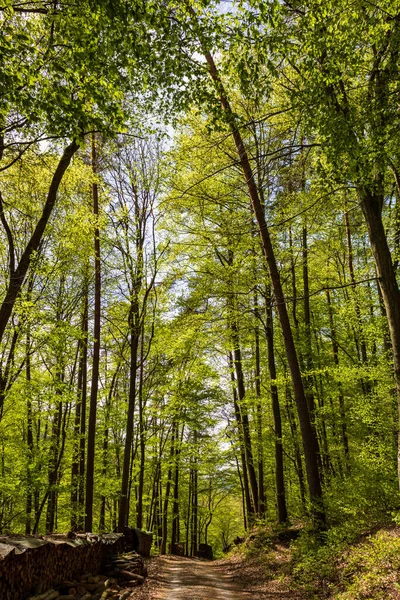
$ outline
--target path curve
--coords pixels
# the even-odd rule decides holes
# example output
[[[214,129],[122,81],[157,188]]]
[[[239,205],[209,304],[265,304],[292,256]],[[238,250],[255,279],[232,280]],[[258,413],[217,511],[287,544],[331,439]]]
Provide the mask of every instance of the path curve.
[[[252,596],[251,592],[247,592],[238,588],[229,575],[225,573],[222,566],[212,562],[195,559],[190,559],[172,556],[161,557],[160,573],[157,579],[158,586],[156,600],[249,600]]]

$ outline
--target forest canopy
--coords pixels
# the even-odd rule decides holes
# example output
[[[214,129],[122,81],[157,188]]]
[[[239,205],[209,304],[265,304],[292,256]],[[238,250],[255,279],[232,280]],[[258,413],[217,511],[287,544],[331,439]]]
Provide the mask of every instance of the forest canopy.
[[[40,533],[58,531],[123,531],[127,524],[151,531],[161,554],[178,548],[195,557],[201,544],[212,544],[218,555],[229,548],[234,537],[256,524],[301,523],[323,532],[337,524],[358,529],[399,518],[400,296],[400,204],[399,105],[400,3],[396,0],[225,1],[87,0],[3,0],[0,6],[0,471],[0,532]]]

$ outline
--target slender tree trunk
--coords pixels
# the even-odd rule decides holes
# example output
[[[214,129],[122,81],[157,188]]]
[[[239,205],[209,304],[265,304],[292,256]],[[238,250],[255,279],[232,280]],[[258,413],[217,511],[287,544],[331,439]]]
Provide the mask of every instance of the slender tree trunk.
[[[154,485],[153,504],[154,502],[153,510],[152,525],[150,530],[155,532],[155,546],[159,549],[162,535],[162,530],[160,536],[160,527],[159,504],[159,495],[161,480],[161,472],[160,459],[158,459],[155,481],[154,480]]]
[[[252,446],[250,432],[250,425],[246,406],[244,378],[238,329],[235,318],[231,310],[230,326],[231,336],[233,347],[233,357],[236,376],[238,398],[238,402],[240,413],[241,427],[243,435],[243,440],[247,471],[249,482],[251,501],[253,508],[252,513],[258,514],[258,487],[256,473],[254,465]]]
[[[108,453],[109,431],[107,423],[104,430],[103,438],[102,459],[102,473],[103,481],[105,482],[107,475]],[[100,532],[106,531],[106,523],[105,525],[106,517],[106,501],[107,499],[105,494],[102,494],[100,504],[100,513],[99,528]],[[106,424],[109,417],[107,409],[106,410]]]
[[[58,456],[60,439],[62,412],[62,405],[61,401],[57,401],[56,408],[53,416],[52,433],[52,446],[50,452],[50,458],[48,474],[48,487],[47,502],[46,525],[46,533],[52,533],[54,530],[54,524],[57,496],[56,486],[57,480],[57,472]]]
[[[338,395],[341,430],[341,434],[346,470],[348,471],[350,467],[349,460],[350,462],[349,441],[348,443],[347,424],[343,391],[341,383],[339,383]],[[337,340],[337,335],[334,323],[332,304],[329,290],[326,291],[327,300],[332,343],[332,348],[335,368],[339,370],[339,346]]]
[[[133,432],[134,416],[136,396],[136,385],[137,365],[140,328],[138,322],[139,310],[136,297],[131,303],[129,318],[130,340],[130,375],[129,390],[128,409],[125,441],[121,488],[120,506],[118,524],[118,531],[123,532],[125,527],[128,525],[127,521],[129,510],[128,494],[129,490],[129,481],[131,462],[131,456],[133,437]]]
[[[147,526],[147,531],[155,531],[156,525],[156,508],[158,500],[157,499],[157,495],[159,487],[159,477],[160,469],[159,458],[157,457],[154,471],[152,491],[152,496],[150,504],[150,510],[148,515]]]
[[[192,520],[192,506],[193,496],[192,492],[193,484],[192,469],[190,469],[189,472],[188,498],[187,506],[186,521],[186,555],[188,558],[191,554],[191,551],[189,541],[191,540]]]
[[[248,511],[248,507],[245,494],[245,490],[242,473],[240,469],[239,462],[236,452],[235,451],[234,456],[235,460],[241,489],[242,502],[243,520],[244,530],[247,531],[248,527],[248,517],[247,519]],[[243,461],[242,463],[242,470],[243,468]],[[250,502],[250,496],[249,499]],[[234,448],[233,444],[232,445]]]
[[[136,526],[140,529],[142,528],[143,520],[143,505],[144,483],[145,459],[145,453],[146,449],[145,440],[145,436],[143,394],[144,361],[145,356],[144,347],[144,337],[143,326],[142,328],[142,332],[140,348],[140,362],[139,377],[138,400],[139,422],[139,437],[140,459],[139,470],[138,493],[138,498],[136,512]]]
[[[163,508],[162,487],[162,483],[161,462],[160,464],[160,473],[158,490],[158,494],[157,499],[158,497],[157,510],[157,517],[156,521],[157,525],[157,533],[158,545],[159,551],[161,548],[163,533]]]
[[[174,469],[174,490],[173,503],[172,524],[171,547],[171,552],[174,553],[175,545],[180,542],[180,533],[179,510],[179,485],[180,463],[179,459],[180,455],[180,441],[178,437],[175,446]],[[183,432],[184,426],[182,429],[182,438],[183,436]]]
[[[293,404],[288,385],[286,387],[286,407],[289,425],[290,427],[294,452],[294,462],[299,482],[300,498],[304,513],[307,513],[305,480],[304,475],[303,466],[299,442],[298,441],[298,436],[297,425],[293,411]]]
[[[302,246],[303,268],[303,295],[305,338],[305,351],[304,355],[305,363],[305,367],[308,372],[305,382],[306,395],[311,416],[313,423],[315,420],[315,401],[312,386],[312,379],[309,373],[313,369],[312,348],[311,323],[310,298],[309,283],[308,254],[308,236],[307,227],[303,225],[302,234]]]
[[[299,322],[297,316],[297,295],[296,274],[294,253],[293,246],[292,228],[289,225],[289,239],[290,261],[291,280],[292,288],[292,312],[293,322],[297,332],[299,328]]]
[[[222,81],[212,56],[203,43],[203,50],[211,78],[213,81],[233,137],[257,222],[263,249],[273,288],[282,330],[287,358],[291,375],[298,414],[303,444],[310,497],[314,524],[316,528],[324,527],[326,518],[323,504],[321,480],[318,464],[318,458],[319,452],[318,441],[313,430],[298,359],[279,272],[263,207],[260,199],[253,172],[244,143]],[[195,12],[192,8],[190,11],[197,28],[198,22]],[[399,395],[400,393],[400,361],[399,363]],[[399,341],[399,360],[400,358],[400,339]],[[203,36],[199,31],[201,41]]]
[[[103,436],[102,468],[102,474],[103,482],[105,483],[107,478],[108,464],[109,459],[108,455],[109,439],[109,418],[113,396],[116,385],[119,372],[119,366],[118,364],[113,374],[107,399],[105,409],[105,424]],[[106,504],[106,494],[101,495],[100,515],[99,528],[101,532],[106,530],[105,522]]]
[[[345,219],[347,243],[347,253],[349,274],[354,296],[355,310],[359,329],[361,360],[363,364],[368,364],[368,359],[366,343],[363,333],[362,321],[360,304],[356,292],[356,280],[354,268],[354,262],[352,241],[348,210],[345,213]]]
[[[94,249],[95,257],[94,261],[95,281],[94,310],[94,335],[91,388],[87,443],[86,485],[85,504],[85,528],[88,532],[92,531],[93,525],[94,472],[95,460],[96,426],[100,357],[101,313],[101,267],[100,244],[100,234],[98,222],[99,212],[99,204],[98,185],[95,181],[92,186],[93,206],[93,214],[96,220],[94,235]],[[96,175],[97,170],[96,141],[94,133],[92,136],[92,166],[93,174]]]
[[[87,402],[87,374],[88,352],[88,281],[86,278],[84,318],[82,330],[83,334],[82,345],[82,384],[81,419],[79,445],[79,475],[78,498],[78,530],[84,531],[85,527],[85,520],[84,516],[85,504],[85,470],[86,464],[85,460],[86,440],[86,424]]]
[[[2,341],[5,330],[11,316],[15,303],[23,284],[31,262],[32,255],[38,251],[41,242],[48,222],[50,218],[56,202],[58,190],[64,175],[70,163],[73,156],[77,151],[79,147],[75,140],[70,145],[66,147],[54,173],[43,209],[42,214],[22,254],[17,267],[10,276],[6,293],[0,308],[0,342]]]
[[[230,352],[228,357],[229,363],[232,386],[234,408],[239,440],[239,444],[243,479],[243,486],[245,502],[243,509],[244,509],[245,521],[245,530],[249,522],[254,520],[254,507],[251,501],[249,482],[248,478],[246,460],[243,437],[243,430],[241,414],[238,400],[235,375],[234,372],[234,362],[232,353]]]
[[[193,465],[191,469],[192,481],[192,516],[191,539],[191,556],[197,557],[198,553],[198,464],[197,455],[193,458]],[[195,451],[197,453],[197,431],[194,431],[193,440]]]
[[[28,324],[26,336],[26,373],[27,395],[27,443],[28,457],[27,480],[26,514],[25,532],[28,536],[31,532],[32,506],[33,492],[32,469],[32,465],[34,454],[33,427],[32,401],[31,378],[31,358],[30,354],[31,348],[31,344],[30,325]],[[31,299],[28,296],[28,301]]]
[[[266,321],[265,332],[267,344],[269,374],[270,376],[270,385],[272,404],[272,408],[274,423],[275,445],[275,465],[276,487],[276,492],[278,519],[279,523],[284,523],[288,520],[286,501],[282,438],[282,424],[278,390],[276,383],[277,374],[276,369],[274,345],[274,331],[273,326],[272,303],[270,290],[267,286],[266,295]]]
[[[75,414],[73,459],[71,471],[71,530],[76,531],[83,530],[84,526],[83,520],[84,510],[84,483],[85,449],[86,409],[87,357],[88,312],[88,287],[87,274],[85,274],[84,283],[83,305],[81,330],[82,336],[79,347],[80,352],[79,357],[77,387],[77,397]]]
[[[170,453],[166,484],[163,507],[162,522],[162,538],[160,550],[160,554],[166,554],[168,533],[168,511],[170,494],[173,472],[172,472],[175,453],[175,447],[177,435],[176,426],[175,421],[172,426],[172,431]]]
[[[126,518],[125,520],[128,527],[130,513],[131,503],[132,487],[134,487],[135,499],[137,503],[137,488],[136,481],[134,486],[133,485],[134,482],[133,473],[138,446],[137,439],[137,435],[134,444],[132,440],[132,442],[129,471],[128,489],[127,508]]]
[[[82,380],[83,376],[82,367],[82,356],[83,352],[82,343],[79,343],[79,349],[78,347],[79,357],[77,387],[77,397],[75,409],[73,451],[73,457],[71,469],[71,531],[78,531],[78,515],[79,511],[78,504],[79,476],[79,462],[80,440],[81,415],[82,401]]]
[[[358,336],[355,331],[355,341],[360,361],[360,357],[363,365],[368,365],[368,359],[367,348],[364,335],[360,304],[357,295],[357,288],[354,267],[354,261],[352,241],[348,210],[345,213],[345,220],[347,244],[347,258],[349,274],[352,287],[354,304],[358,327]],[[367,395],[371,393],[371,387],[369,382],[363,377],[361,379],[361,385],[363,393]]]
[[[255,292],[254,299],[255,327],[254,326],[255,340],[255,387],[257,402],[256,408],[257,422],[257,440],[258,462],[258,504],[259,514],[261,517],[265,517],[266,507],[264,472],[263,445],[263,436],[262,432],[263,428],[262,417],[261,386],[260,348],[260,335],[258,323],[260,319],[257,294]]]
[[[303,294],[305,341],[304,366],[306,373],[304,380],[305,391],[315,437],[318,438],[316,418],[316,408],[314,390],[314,378],[313,374],[314,367],[312,341],[311,318],[309,281],[308,251],[308,234],[307,227],[303,225],[302,234],[303,281]],[[320,432],[322,438],[323,458],[318,454],[318,462],[321,478],[323,478],[324,468],[325,466],[325,472],[329,472],[329,451],[327,438],[325,434],[326,430],[323,414],[321,410],[322,416],[320,419],[321,423]],[[323,404],[323,397],[320,397],[320,403]]]
[[[64,358],[61,349],[56,356],[56,364],[54,378],[54,395],[56,399],[55,409],[53,414],[51,440],[49,463],[48,470],[48,497],[46,519],[46,532],[50,533],[54,531],[57,506],[57,500],[58,492],[57,488],[59,469],[61,457],[61,439],[63,415],[63,404],[62,399],[64,384]],[[65,291],[65,277],[61,274],[57,302],[56,321],[57,325],[63,322],[63,298]]]

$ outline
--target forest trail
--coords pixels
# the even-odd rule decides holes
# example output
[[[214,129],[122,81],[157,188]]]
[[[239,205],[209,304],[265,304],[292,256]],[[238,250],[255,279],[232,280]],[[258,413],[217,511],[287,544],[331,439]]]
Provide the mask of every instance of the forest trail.
[[[160,558],[160,571],[157,578],[159,586],[154,597],[154,600],[232,600],[248,600],[254,596],[251,592],[240,589],[223,567],[217,563],[171,556]]]

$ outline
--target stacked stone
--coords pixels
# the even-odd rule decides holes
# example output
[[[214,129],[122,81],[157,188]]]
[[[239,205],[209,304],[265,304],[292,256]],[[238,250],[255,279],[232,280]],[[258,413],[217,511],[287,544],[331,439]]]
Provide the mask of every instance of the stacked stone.
[[[111,557],[122,552],[125,547],[125,540],[123,534],[106,534],[102,535],[86,534],[70,534],[72,535],[32,536],[14,536],[0,537],[0,600],[24,600],[29,597],[35,596],[43,600],[51,600],[60,596],[57,589],[66,580],[79,579],[82,573],[90,573],[96,575],[101,572],[103,565],[109,561]]]

